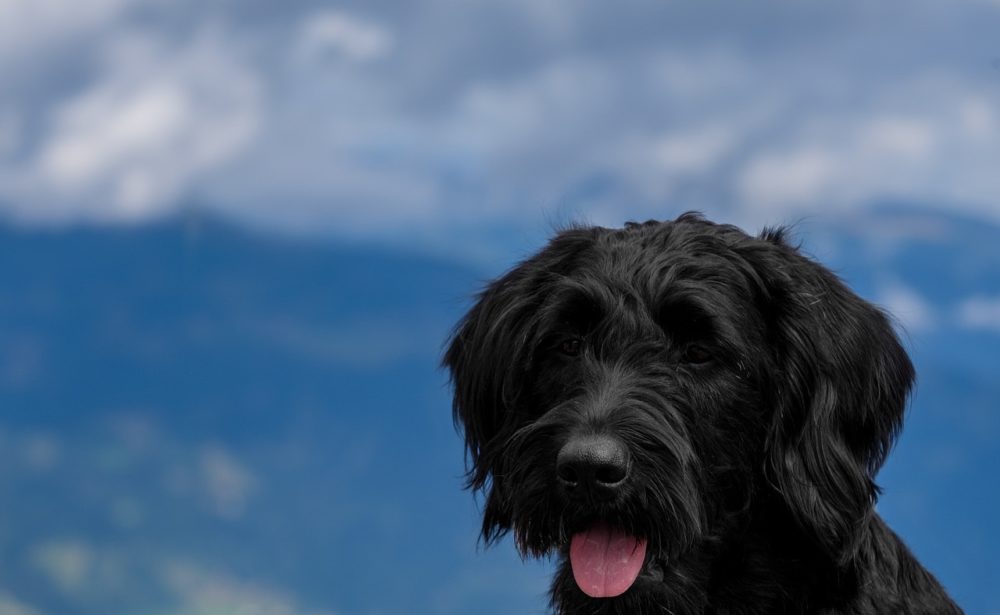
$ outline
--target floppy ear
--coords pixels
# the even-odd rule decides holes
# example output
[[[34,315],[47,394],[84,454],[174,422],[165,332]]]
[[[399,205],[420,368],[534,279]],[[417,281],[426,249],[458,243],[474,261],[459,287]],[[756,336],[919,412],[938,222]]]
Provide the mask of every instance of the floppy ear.
[[[575,229],[562,232],[542,251],[491,283],[479,295],[475,304],[458,324],[443,358],[443,365],[449,369],[454,387],[453,414],[456,425],[463,428],[469,465],[468,488],[484,489],[498,462],[506,437],[514,428],[512,414],[526,382],[540,325],[539,311],[552,288],[552,283],[572,269],[581,253],[591,242],[596,229]],[[509,526],[509,515],[495,501],[487,503],[484,531],[490,525]]]
[[[766,231],[761,237],[769,246],[757,254],[757,270],[767,285],[767,315],[771,325],[772,344],[780,370],[776,382],[775,416],[769,437],[766,474],[786,502],[797,521],[838,564],[848,564],[853,559],[872,515],[879,490],[874,480],[899,431],[907,399],[914,377],[913,367],[884,313],[849,290],[834,274],[786,244],[780,231]]]
[[[532,318],[539,297],[529,291],[533,284],[525,264],[491,283],[479,295],[475,304],[459,323],[444,356],[443,365],[449,369],[454,388],[453,417],[457,427],[464,432],[468,465],[468,487],[482,490],[494,466],[493,458],[497,453],[497,441],[517,389],[517,375],[527,368],[529,357],[528,344],[533,335],[534,324]]]

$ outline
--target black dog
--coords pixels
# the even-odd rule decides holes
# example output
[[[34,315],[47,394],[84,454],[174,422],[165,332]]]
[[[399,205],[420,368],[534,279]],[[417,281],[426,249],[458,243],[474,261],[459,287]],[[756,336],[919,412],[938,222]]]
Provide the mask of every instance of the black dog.
[[[576,228],[559,233],[546,248],[488,286],[459,325],[444,358],[455,385],[454,418],[463,427],[470,462],[469,486],[486,493],[482,534],[489,543],[511,530],[522,554],[559,556],[560,567],[551,589],[553,609],[564,614],[813,613],[821,614],[960,613],[959,609],[873,509],[879,490],[874,480],[900,428],[914,370],[884,314],[849,290],[836,276],[786,243],[784,230],[767,230],[757,238],[687,213],[673,222],[629,223],[624,229]]]

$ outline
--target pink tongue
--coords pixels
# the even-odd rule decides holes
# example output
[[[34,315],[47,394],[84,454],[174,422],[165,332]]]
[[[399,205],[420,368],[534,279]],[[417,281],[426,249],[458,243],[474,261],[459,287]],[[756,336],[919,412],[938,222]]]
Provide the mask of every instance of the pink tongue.
[[[617,596],[629,589],[637,577],[643,565],[647,542],[601,524],[597,524],[588,530],[573,536],[570,545],[570,561],[574,577],[581,590],[590,597],[600,598]]]

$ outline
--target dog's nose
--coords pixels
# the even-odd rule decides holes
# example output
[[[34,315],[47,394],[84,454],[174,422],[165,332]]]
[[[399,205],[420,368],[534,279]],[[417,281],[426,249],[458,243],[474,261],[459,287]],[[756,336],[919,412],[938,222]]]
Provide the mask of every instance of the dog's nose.
[[[629,462],[627,449],[618,439],[604,435],[589,435],[570,439],[558,453],[556,466],[558,479],[565,488],[575,495],[590,493],[597,496],[608,497],[614,494],[628,476]]]

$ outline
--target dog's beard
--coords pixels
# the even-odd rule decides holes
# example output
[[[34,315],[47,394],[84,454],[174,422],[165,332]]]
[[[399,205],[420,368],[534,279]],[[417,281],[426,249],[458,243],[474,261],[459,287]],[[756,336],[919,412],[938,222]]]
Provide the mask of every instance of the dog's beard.
[[[609,499],[568,497],[556,480],[555,459],[573,424],[572,417],[580,415],[578,405],[566,403],[516,431],[503,444],[484,512],[484,533],[489,540],[511,528],[518,550],[525,556],[559,555],[567,560],[578,588],[591,597],[612,597],[626,592],[644,570],[668,565],[702,536],[706,512],[700,496],[704,478],[695,472],[699,465],[677,416],[663,400],[630,400],[629,409],[619,413],[607,428],[628,447],[632,470],[627,486]]]

